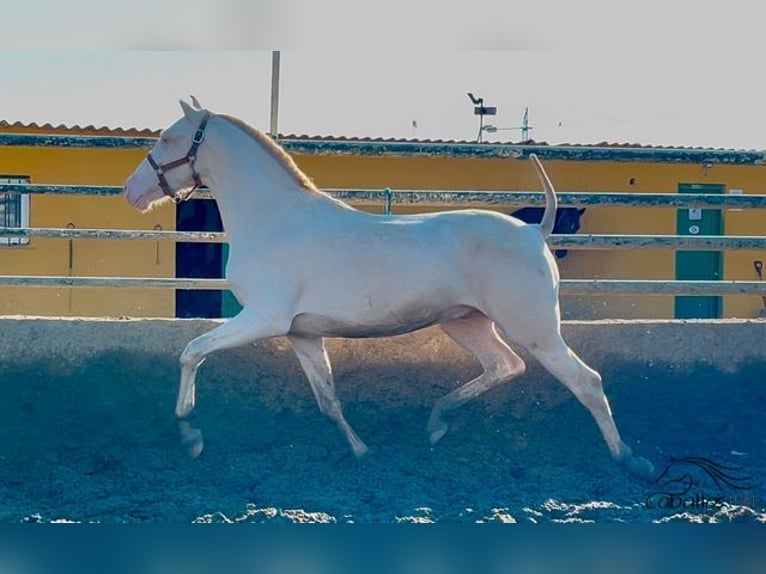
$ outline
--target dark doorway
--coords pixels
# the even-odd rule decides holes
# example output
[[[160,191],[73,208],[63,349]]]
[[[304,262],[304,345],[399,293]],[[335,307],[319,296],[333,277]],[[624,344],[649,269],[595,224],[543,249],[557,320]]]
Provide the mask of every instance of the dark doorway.
[[[212,243],[197,243],[177,242],[176,247],[176,276],[180,278],[223,278],[222,257],[223,253],[222,244]],[[212,200],[196,199],[176,204],[176,228],[180,231],[223,231],[222,223],[216,203]],[[176,317],[187,318],[217,318],[221,316],[222,298],[222,291],[192,290],[176,289]]]
[[[565,208],[558,208],[556,212],[553,234],[576,234],[579,230],[581,226],[581,219],[587,208],[563,207]],[[525,207],[512,212],[511,215],[527,223],[539,224],[542,220],[545,209],[540,207]],[[560,259],[566,257],[568,250],[559,249],[554,251],[556,257]]]

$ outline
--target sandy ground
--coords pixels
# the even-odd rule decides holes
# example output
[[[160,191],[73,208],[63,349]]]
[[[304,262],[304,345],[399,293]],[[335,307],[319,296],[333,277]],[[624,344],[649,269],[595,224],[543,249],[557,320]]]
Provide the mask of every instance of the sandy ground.
[[[424,402],[382,401],[386,372],[365,373],[378,381],[373,388],[344,393],[355,373],[345,371],[336,382],[349,421],[373,450],[364,460],[354,460],[337,428],[319,413],[308,386],[293,365],[277,380],[262,380],[257,373],[230,373],[225,356],[212,356],[200,371],[198,405],[191,421],[205,432],[206,448],[199,458],[191,461],[181,448],[173,415],[178,372],[175,357],[104,353],[77,367],[53,359],[0,366],[0,522],[71,520],[107,522],[327,521],[367,523],[389,522],[710,521],[766,521],[766,427],[766,364],[752,364],[736,372],[720,372],[710,367],[676,374],[671,364],[602,370],[615,416],[626,442],[662,471],[673,457],[704,457],[751,481],[720,488],[699,470],[687,471],[695,481],[673,509],[646,502],[663,485],[639,482],[612,463],[595,425],[583,407],[552,379],[525,380],[491,391],[487,398],[465,406],[452,415],[450,432],[433,448],[428,442],[425,427],[431,402],[454,383],[427,382]],[[424,375],[414,369],[411,374],[415,386]],[[285,399],[281,407],[274,404],[281,392]]]

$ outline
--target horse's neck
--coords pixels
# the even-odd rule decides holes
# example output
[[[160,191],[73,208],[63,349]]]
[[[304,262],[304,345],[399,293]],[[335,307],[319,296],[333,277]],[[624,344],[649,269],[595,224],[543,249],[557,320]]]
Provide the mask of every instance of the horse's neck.
[[[230,238],[234,235],[246,235],[263,227],[264,220],[277,225],[281,219],[295,217],[295,212],[301,205],[313,202],[312,194],[301,189],[294,176],[257,141],[236,127],[222,120],[217,122],[214,136],[218,141],[208,168],[211,189],[215,196],[225,229]]]

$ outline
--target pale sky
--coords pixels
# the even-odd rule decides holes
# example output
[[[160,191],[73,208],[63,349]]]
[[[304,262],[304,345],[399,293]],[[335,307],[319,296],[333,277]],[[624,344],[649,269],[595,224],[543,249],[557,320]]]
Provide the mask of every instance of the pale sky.
[[[113,5],[93,0],[27,0],[5,15],[0,46],[14,49],[37,48],[38,52],[0,51],[0,119],[26,122],[164,128],[180,115],[177,99],[193,93],[210,110],[239,116],[262,130],[268,130],[272,49],[282,48],[279,127],[281,133],[475,140],[479,123],[466,92],[472,92],[499,110],[488,122],[502,128],[519,127],[525,107],[529,108],[532,139],[555,144],[608,142],[732,148],[766,149],[766,77],[761,60],[766,10],[756,2],[730,1],[713,9],[700,3],[647,1],[616,10],[613,2],[599,0],[433,4],[427,11],[423,3],[396,1],[346,4],[344,0],[265,0],[256,4],[242,0],[138,0]],[[484,135],[485,141],[520,141],[519,129]]]

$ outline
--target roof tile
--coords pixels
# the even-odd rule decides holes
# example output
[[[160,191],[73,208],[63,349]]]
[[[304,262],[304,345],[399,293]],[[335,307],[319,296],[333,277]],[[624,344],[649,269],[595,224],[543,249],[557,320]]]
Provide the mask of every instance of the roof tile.
[[[42,124],[0,120],[0,132],[11,133],[15,132],[28,133],[133,137],[158,137],[161,130],[153,130],[148,128],[96,126],[92,124],[85,126],[59,124],[55,126],[49,123]],[[508,141],[482,142],[487,145],[521,145],[581,148],[596,148],[661,150],[760,151],[754,150],[697,146],[665,146],[661,145],[603,141],[593,144],[571,143],[550,144],[544,141],[527,140],[518,142]],[[372,143],[397,143],[454,145],[472,145],[478,143],[474,140],[401,138],[390,137],[314,135],[294,134],[280,134],[280,139],[285,140]]]
[[[6,120],[0,120],[0,132],[42,133],[49,134],[76,135],[92,135],[115,136],[140,137],[157,137],[161,130],[153,130],[146,128],[129,128],[101,126],[97,127],[92,124],[85,126],[76,125],[70,126],[63,124],[59,124],[55,126],[50,123],[39,124],[34,122],[26,123],[18,121],[14,122],[10,122]]]

